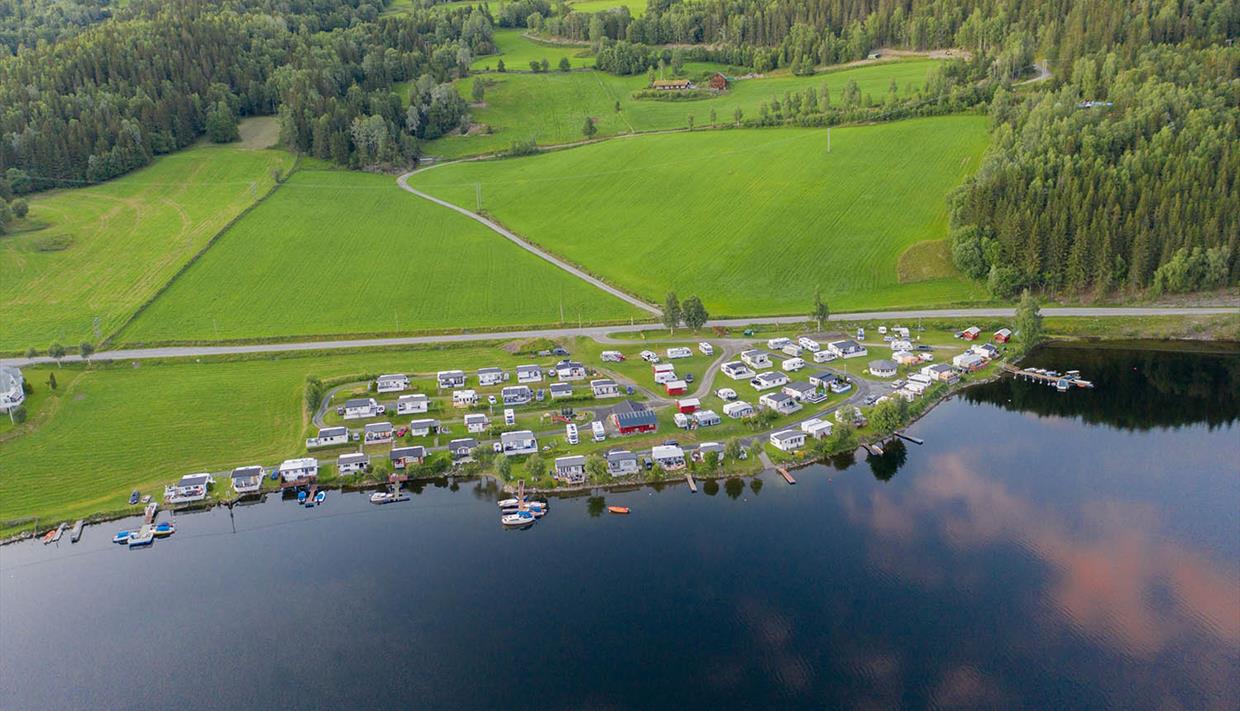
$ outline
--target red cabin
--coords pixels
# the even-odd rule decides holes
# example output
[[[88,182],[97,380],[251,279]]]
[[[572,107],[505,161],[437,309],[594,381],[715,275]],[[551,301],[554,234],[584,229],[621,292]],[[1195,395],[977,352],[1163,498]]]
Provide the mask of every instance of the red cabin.
[[[973,326],[975,327],[970,327],[962,332],[962,338],[969,341],[976,340],[981,333],[980,328]]]
[[[677,406],[680,413],[685,414],[691,414],[697,411],[700,405],[700,401],[695,398],[690,398],[688,399],[683,399],[678,401]]]
[[[997,343],[1006,343],[1010,340],[1012,333],[1010,329],[1004,328],[997,331],[993,334],[993,340]]]
[[[682,380],[674,380],[666,383],[665,386],[667,395],[682,395],[687,393],[687,383]]]

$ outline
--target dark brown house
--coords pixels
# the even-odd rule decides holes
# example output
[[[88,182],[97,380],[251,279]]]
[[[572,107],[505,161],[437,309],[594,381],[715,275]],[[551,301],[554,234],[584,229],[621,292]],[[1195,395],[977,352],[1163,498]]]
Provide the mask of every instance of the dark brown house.
[[[714,90],[725,90],[728,86],[728,80],[726,76],[720,73],[714,73],[709,81],[709,87]]]

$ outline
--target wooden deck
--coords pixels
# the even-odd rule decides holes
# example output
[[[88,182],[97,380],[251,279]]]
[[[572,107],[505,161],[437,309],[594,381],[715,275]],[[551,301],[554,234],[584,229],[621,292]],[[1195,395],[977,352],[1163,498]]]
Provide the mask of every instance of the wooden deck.
[[[1022,369],[1010,364],[1004,363],[1001,370],[1014,376],[1028,381],[1039,382],[1049,385],[1054,386],[1061,380],[1066,380],[1071,386],[1079,388],[1095,388],[1093,383],[1076,375],[1071,376],[1054,372],[1050,373],[1046,372],[1041,369],[1034,369],[1030,368]]]
[[[697,493],[698,489],[696,483],[692,474],[686,471],[685,478],[687,483],[692,493]]]
[[[788,484],[793,485],[797,483],[795,479],[787,468],[782,466],[777,468],[777,472],[783,477]]]

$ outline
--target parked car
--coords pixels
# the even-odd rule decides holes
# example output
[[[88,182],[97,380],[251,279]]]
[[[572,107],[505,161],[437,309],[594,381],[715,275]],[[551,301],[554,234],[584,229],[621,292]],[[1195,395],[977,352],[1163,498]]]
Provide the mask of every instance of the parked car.
[[[137,490],[133,490],[129,499],[129,504],[134,505],[138,503],[140,496],[140,492]]]
[[[565,348],[557,346],[551,350],[551,355],[562,356],[568,356],[569,352]]]
[[[692,383],[694,382],[694,378],[693,374],[689,373],[691,374],[686,374],[683,379],[688,383]]]
[[[648,457],[643,457],[643,465],[646,470],[651,470],[653,467],[653,461]]]
[[[409,431],[409,427],[399,427],[395,432],[395,437],[399,438],[405,436]]]
[[[916,350],[924,352],[932,351],[932,347],[929,345],[923,344],[919,344],[916,346]]]
[[[650,363],[657,363],[661,361],[658,355],[652,351],[648,350],[644,350],[640,352],[640,357]]]
[[[341,406],[336,407],[336,414],[339,416],[343,416],[345,407]]]
[[[497,404],[497,398],[496,398],[494,394],[488,395],[488,404],[493,405]]]

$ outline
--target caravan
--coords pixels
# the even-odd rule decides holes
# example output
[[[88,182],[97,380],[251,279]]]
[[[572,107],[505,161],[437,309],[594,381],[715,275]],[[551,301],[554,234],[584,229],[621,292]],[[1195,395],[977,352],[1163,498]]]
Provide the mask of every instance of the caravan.
[[[591,426],[593,439],[594,442],[601,442],[605,441],[606,437],[604,426],[601,421],[594,421]]]
[[[577,428],[576,424],[570,423],[566,425],[566,440],[569,445],[575,445],[579,444],[578,428]]]

